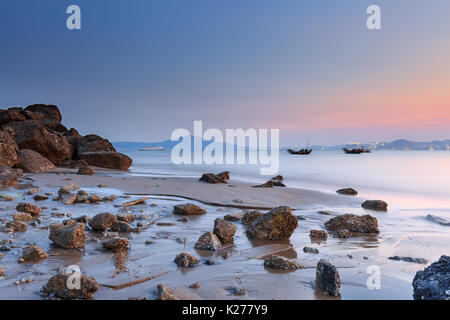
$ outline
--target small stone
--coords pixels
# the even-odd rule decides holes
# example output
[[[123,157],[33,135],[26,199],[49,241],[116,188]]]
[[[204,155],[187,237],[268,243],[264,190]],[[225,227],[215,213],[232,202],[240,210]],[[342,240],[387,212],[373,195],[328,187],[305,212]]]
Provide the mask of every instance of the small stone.
[[[80,223],[70,226],[65,226],[62,224],[52,224],[50,227],[50,232],[49,239],[59,246],[63,248],[68,249],[83,248],[85,244],[86,238],[85,229],[84,224]]]
[[[130,241],[127,239],[119,237],[115,237],[113,238],[102,242],[102,247],[106,249],[109,249],[115,251],[119,251],[123,249],[128,247],[130,245]]]
[[[233,295],[238,296],[242,296],[247,294],[247,290],[244,288],[238,288],[232,287],[234,288],[229,288],[230,293]]]
[[[43,250],[43,249],[39,247],[34,245],[31,245],[24,248],[23,247],[22,253],[22,257],[18,261],[22,263],[27,262],[34,262],[47,258],[48,256]]]
[[[42,288],[41,293],[43,295],[48,296],[52,295],[58,298],[65,299],[87,299],[93,296],[95,292],[99,289],[99,285],[97,281],[93,278],[83,274],[80,277],[80,289],[75,288],[71,289],[68,288],[67,284],[73,275],[69,273],[62,273],[54,276],[50,278],[46,285]]]
[[[24,213],[21,212],[13,214],[13,219],[16,221],[24,221],[31,222],[33,219],[32,215],[28,213]]]
[[[206,232],[199,238],[195,245],[195,248],[201,250],[207,250],[216,251],[221,247],[221,243],[217,236],[214,234],[210,232]]]
[[[332,296],[338,296],[340,289],[340,279],[339,274],[335,266],[332,265],[329,261],[325,259],[320,259],[317,265],[316,274],[316,280],[315,282],[317,291],[323,294],[326,294]]]
[[[38,188],[34,188],[29,190],[25,193],[28,195],[32,195],[37,193],[41,190]]]
[[[193,267],[200,262],[196,257],[187,253],[183,252],[183,253],[178,254],[174,260],[178,267],[190,268]]]
[[[405,257],[395,256],[390,256],[392,257],[388,257],[388,259],[393,260],[399,261],[403,261],[413,263],[423,264],[427,264],[428,262],[426,259],[422,258]]]
[[[23,233],[27,231],[27,224],[21,221],[10,221],[6,223],[6,228],[10,229],[13,232]]]
[[[192,289],[196,289],[200,288],[200,283],[198,282],[196,282],[192,284],[188,287]]]
[[[264,267],[272,269],[289,270],[295,270],[303,268],[298,264],[295,262],[285,258],[277,255],[274,255],[264,260]]]
[[[35,201],[41,201],[48,200],[48,196],[42,195],[35,195],[34,198]]]
[[[297,219],[300,220],[307,220],[307,218],[305,216],[301,215],[297,216]]]
[[[102,197],[96,194],[89,196],[86,200],[90,203],[97,203],[102,201]]]
[[[320,251],[316,248],[309,247],[306,246],[303,248],[303,252],[307,253],[318,254],[319,252]]]
[[[0,265],[0,277],[2,277],[6,268],[4,266]]]
[[[33,204],[20,202],[16,207],[16,209],[19,213],[20,212],[28,213],[34,216],[38,216],[40,214],[41,210],[42,209],[37,206]]]
[[[236,231],[237,231],[237,227],[233,224],[229,222],[223,220],[219,218],[216,218],[214,224],[214,228],[213,232],[219,239],[222,243],[225,243],[233,241],[233,237]]]
[[[310,230],[310,238],[315,239],[319,239],[326,240],[328,236],[328,233],[324,230]]]
[[[78,196],[74,193],[70,192],[66,192],[64,193],[60,193],[59,198],[60,201],[66,205],[70,205],[74,203],[78,198]]]
[[[79,168],[77,174],[80,175],[94,175],[95,173],[94,169],[90,166],[83,166]]]
[[[359,193],[354,189],[352,188],[342,188],[344,189],[340,189],[336,191],[339,194],[344,195],[348,195],[355,196]]]
[[[361,207],[367,210],[380,211],[387,211],[388,204],[385,202],[381,200],[368,200],[363,203],[362,203]]]
[[[190,221],[189,220],[187,217],[183,217],[178,220],[178,221],[186,223]]]
[[[112,231],[117,232],[128,232],[132,231],[132,229],[131,225],[124,221],[116,221],[112,224],[111,229]]]
[[[135,216],[129,213],[127,214],[118,214],[117,216],[117,220],[122,221],[129,223],[131,223],[135,221]]]
[[[111,227],[116,220],[118,220],[116,216],[110,213],[101,213],[96,215],[88,221],[89,226],[95,231],[104,231]]]
[[[187,215],[191,215],[206,214],[206,210],[203,209],[198,206],[193,204],[187,203],[188,204],[175,205],[173,210],[174,214]]]
[[[243,214],[229,214],[225,216],[224,215],[224,220],[229,221],[241,221],[241,220],[243,216]]]
[[[157,288],[157,292],[158,300],[180,300],[180,298],[179,298],[173,294],[173,293],[166,285],[162,284],[158,284]]]
[[[322,210],[317,212],[320,214],[325,215],[329,215],[333,214],[329,211],[325,211]]]

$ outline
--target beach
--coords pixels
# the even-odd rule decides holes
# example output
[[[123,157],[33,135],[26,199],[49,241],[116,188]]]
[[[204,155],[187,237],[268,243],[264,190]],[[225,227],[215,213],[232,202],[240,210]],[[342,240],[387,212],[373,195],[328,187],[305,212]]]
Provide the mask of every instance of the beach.
[[[415,273],[438,259],[441,255],[450,253],[448,227],[426,219],[427,213],[394,206],[386,212],[369,211],[360,207],[365,197],[340,195],[333,190],[321,191],[287,187],[254,188],[254,183],[233,179],[233,171],[227,184],[209,184],[190,177],[136,175],[133,171],[121,171],[95,168],[95,175],[77,175],[77,169],[58,168],[51,172],[38,174],[24,174],[18,185],[0,192],[19,195],[12,201],[2,201],[0,215],[3,222],[10,220],[17,204],[21,202],[33,203],[42,208],[39,224],[29,225],[27,233],[0,233],[0,239],[10,251],[4,252],[0,264],[7,267],[0,282],[0,299],[40,299],[39,291],[59,269],[77,265],[86,274],[96,279],[100,286],[93,298],[104,299],[157,298],[157,285],[164,282],[179,299],[412,299],[413,288],[411,283]],[[290,206],[295,216],[299,216],[298,225],[288,241],[250,240],[245,233],[246,227],[240,221],[232,222],[237,228],[233,242],[216,251],[197,250],[193,247],[202,234],[213,229],[214,219],[256,208],[263,213],[276,206]],[[117,273],[114,253],[103,249],[101,243],[110,236],[111,231],[102,232],[86,231],[87,238],[84,250],[56,248],[49,239],[49,225],[71,218],[87,215],[89,219],[102,212],[117,214],[131,213],[136,219],[131,225],[135,228],[139,222],[144,227],[138,232],[130,232],[119,236],[129,239],[130,245],[125,261],[125,270]],[[369,214],[377,219],[380,233],[354,236],[344,239],[329,236],[326,241],[315,241],[308,236],[311,229],[323,230],[325,221],[345,213],[361,215]],[[340,296],[332,297],[317,293],[314,286],[317,261],[324,258],[330,260],[340,273],[341,285]],[[116,196],[115,201],[107,202],[64,204],[56,199],[59,188],[73,181],[89,195]],[[293,271],[274,270],[264,267],[264,259],[276,254],[296,261],[303,268]],[[37,263],[17,263],[23,247],[32,242],[48,253],[48,258]],[[206,210],[206,215],[188,216],[187,222],[180,221],[181,216],[173,214],[174,205],[191,202]],[[201,260],[194,268],[177,267],[173,259],[181,252],[187,252]],[[379,266],[381,283],[380,289],[369,289],[367,283],[369,266]],[[35,202],[26,192],[39,186],[39,194],[54,194],[47,200]],[[427,264],[389,260],[391,256],[407,256],[427,259]],[[112,286],[131,282],[163,273],[156,278],[115,291]],[[144,203],[122,208],[122,203],[147,197]],[[303,252],[305,246],[319,249],[317,254]],[[245,289],[245,295],[233,295],[233,288]],[[188,287],[198,282],[199,288]]]

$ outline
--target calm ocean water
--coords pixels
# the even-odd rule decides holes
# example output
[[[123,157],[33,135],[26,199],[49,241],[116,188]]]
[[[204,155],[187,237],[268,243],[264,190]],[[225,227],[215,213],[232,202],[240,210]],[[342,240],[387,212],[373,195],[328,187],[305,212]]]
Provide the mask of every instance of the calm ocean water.
[[[358,190],[363,197],[380,197],[410,208],[431,208],[450,209],[450,152],[444,151],[377,151],[370,154],[348,155],[340,151],[317,151],[307,156],[291,155],[286,152],[280,152],[280,165],[279,174],[283,175],[288,186],[331,192],[343,187],[352,187]],[[267,181],[269,177],[259,175],[259,165],[173,165],[170,158],[170,151],[134,151],[126,153],[133,158],[133,165],[130,169],[133,173],[138,175],[199,177],[202,173],[229,170],[233,179],[258,183]]]

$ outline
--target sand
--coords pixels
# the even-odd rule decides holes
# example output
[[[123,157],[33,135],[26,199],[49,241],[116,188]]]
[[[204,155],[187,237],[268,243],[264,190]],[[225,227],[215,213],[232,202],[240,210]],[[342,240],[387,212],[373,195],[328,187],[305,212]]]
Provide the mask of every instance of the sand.
[[[391,255],[422,257],[432,262],[444,254],[449,254],[450,237],[447,226],[440,225],[426,219],[426,213],[394,210],[383,213],[366,211],[359,206],[365,199],[334,194],[334,190],[323,192],[290,188],[259,189],[247,184],[230,180],[229,184],[211,185],[189,178],[158,178],[135,176],[128,173],[97,169],[95,176],[78,176],[74,170],[58,169],[55,173],[25,175],[18,187],[0,193],[23,194],[13,201],[0,201],[0,225],[10,219],[18,202],[34,202],[32,195],[25,195],[25,191],[39,185],[41,194],[51,192],[56,195],[59,187],[74,181],[90,194],[117,195],[117,199],[112,203],[66,205],[50,199],[36,203],[44,208],[41,214],[42,224],[30,227],[26,233],[9,235],[0,232],[0,240],[14,239],[9,251],[3,253],[0,264],[7,268],[0,282],[0,299],[42,299],[37,292],[59,268],[75,265],[102,284],[118,285],[166,272],[162,277],[116,291],[103,285],[94,295],[94,299],[125,299],[136,297],[155,299],[157,283],[166,283],[179,297],[187,299],[331,299],[314,291],[315,267],[319,259],[328,258],[338,269],[342,281],[340,297],[332,299],[412,299],[412,279],[416,271],[424,269],[426,265],[388,260]],[[125,264],[127,271],[115,274],[114,253],[101,249],[102,234],[87,231],[88,239],[84,250],[65,250],[53,246],[48,238],[48,224],[87,214],[90,218],[100,212],[122,213],[121,203],[140,198],[144,195],[150,197],[145,203],[128,208],[132,214],[141,215],[141,224],[152,224],[140,233],[130,233],[131,246]],[[238,228],[232,245],[216,252],[194,250],[194,244],[202,233],[213,229],[214,219],[232,213],[241,213],[244,208],[270,208],[286,204],[294,209],[294,214],[304,216],[289,241],[250,241],[245,234],[245,226],[239,222],[235,223]],[[348,212],[358,214],[371,214],[379,219],[380,235],[361,236],[347,239],[330,238],[322,243],[310,242],[309,233],[310,229],[323,229],[323,224],[331,217]],[[306,268],[291,272],[283,272],[264,268],[262,259],[275,252],[295,261]],[[21,248],[32,241],[48,252],[49,258],[34,264],[18,264]],[[174,205],[187,202],[196,204],[207,210],[207,214],[189,218],[189,222],[182,222],[171,213]],[[196,267],[188,269],[178,268],[172,260],[181,252],[187,252],[202,260]],[[365,283],[370,275],[366,272],[370,266],[380,267],[382,288],[370,290]],[[247,289],[245,296],[234,296],[229,292],[231,287]],[[303,253],[304,245],[319,248],[320,254]],[[190,284],[200,282],[200,289],[190,289]],[[203,263],[211,258],[217,263],[211,266]],[[331,215],[318,214],[319,210],[331,211]],[[14,284],[28,278],[30,282]],[[101,184],[107,187],[96,187]]]

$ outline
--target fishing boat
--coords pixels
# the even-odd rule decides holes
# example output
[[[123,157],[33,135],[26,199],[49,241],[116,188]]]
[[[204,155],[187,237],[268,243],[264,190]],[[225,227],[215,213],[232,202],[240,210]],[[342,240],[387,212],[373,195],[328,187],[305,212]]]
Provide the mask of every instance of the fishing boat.
[[[309,155],[312,151],[312,149],[301,149],[297,151],[296,151],[292,149],[288,149],[287,151],[291,154],[296,155]]]
[[[367,153],[371,153],[371,151],[370,150],[363,147],[359,148],[352,148],[354,149],[343,148],[343,151],[347,154],[356,154]]]

